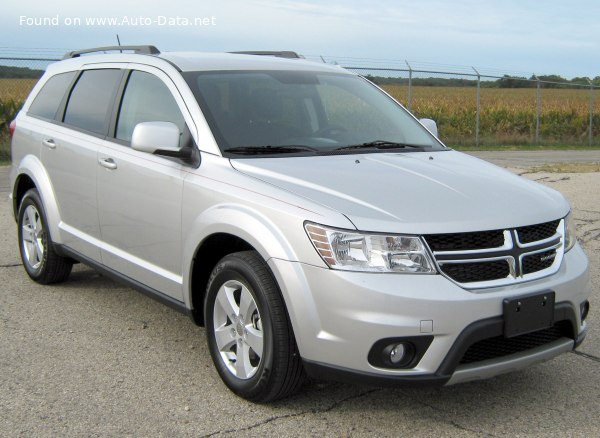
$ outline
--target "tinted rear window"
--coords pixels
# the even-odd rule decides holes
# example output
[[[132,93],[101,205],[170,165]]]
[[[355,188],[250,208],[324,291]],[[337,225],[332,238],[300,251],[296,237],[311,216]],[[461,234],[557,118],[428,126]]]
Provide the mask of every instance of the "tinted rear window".
[[[98,134],[106,134],[108,127],[109,118],[112,107],[113,99],[122,76],[122,71],[117,69],[104,69],[100,70],[88,70],[84,71],[78,80],[71,94],[66,110],[64,120],[65,123],[78,128]]]
[[[28,112],[29,114],[48,119],[54,119],[57,111],[65,94],[75,75],[75,72],[67,72],[65,73],[57,74],[49,79],[35,98],[30,107]]]

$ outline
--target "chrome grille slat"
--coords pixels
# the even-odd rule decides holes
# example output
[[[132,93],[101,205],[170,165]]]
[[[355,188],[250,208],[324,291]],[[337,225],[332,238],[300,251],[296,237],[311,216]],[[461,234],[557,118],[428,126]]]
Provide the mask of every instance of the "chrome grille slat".
[[[564,253],[564,220],[556,220],[540,224],[503,230],[483,231],[476,237],[477,232],[460,233],[448,234],[427,235],[423,236],[434,256],[435,261],[441,273],[463,287],[472,289],[492,287],[537,279],[552,274],[558,270]],[[474,247],[465,246],[465,242],[472,242]],[[453,241],[458,249],[450,248]],[[534,236],[539,240],[531,240]],[[498,236],[503,236],[501,241]]]

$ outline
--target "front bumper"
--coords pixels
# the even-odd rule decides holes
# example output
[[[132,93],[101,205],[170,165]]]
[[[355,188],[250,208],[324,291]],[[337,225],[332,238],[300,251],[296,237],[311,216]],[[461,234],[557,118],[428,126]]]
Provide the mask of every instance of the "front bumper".
[[[586,325],[581,320],[580,305],[589,297],[590,289],[587,257],[577,244],[565,257],[559,271],[551,276],[526,283],[491,289],[465,290],[440,275],[410,275],[343,272],[273,259],[269,261],[284,296],[300,352],[308,374],[330,380],[347,380],[378,384],[399,383],[452,383],[488,377],[521,368],[552,357],[575,347],[585,337]],[[527,351],[473,364],[459,365],[462,355],[477,337],[502,335],[503,329],[502,304],[504,299],[552,289],[556,295],[555,321],[566,320],[572,325],[572,336]],[[433,340],[422,357],[414,367],[400,370],[373,366],[368,359],[369,350],[378,341],[386,338],[432,336]],[[480,334],[474,336],[468,334],[474,331]]]

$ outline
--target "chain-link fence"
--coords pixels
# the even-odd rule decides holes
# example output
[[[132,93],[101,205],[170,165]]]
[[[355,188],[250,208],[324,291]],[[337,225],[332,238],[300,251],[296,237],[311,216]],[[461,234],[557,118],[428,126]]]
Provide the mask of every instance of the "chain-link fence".
[[[57,61],[57,59],[43,59],[39,58],[35,59],[0,57],[0,100],[13,100],[22,102],[27,96],[48,65],[53,62]]]
[[[344,65],[348,69],[366,77],[384,89],[418,117],[434,119],[438,123],[440,138],[449,146],[522,145],[600,146],[600,99],[595,99],[595,94],[600,85],[583,78],[576,82],[553,81],[534,76],[522,77],[484,73],[474,68],[449,68],[441,72],[437,68],[415,67],[405,61],[399,66],[392,62],[362,60],[362,63],[349,58],[338,61],[321,57],[311,57],[316,60]],[[0,145],[6,142],[8,125],[48,64],[57,60],[53,58],[36,58],[0,57]]]
[[[435,119],[438,124],[440,136],[448,145],[554,145],[595,146],[600,145],[600,102],[595,101],[595,92],[600,87],[590,82],[586,84],[543,80],[533,75],[529,78],[483,75],[474,69],[472,73],[445,72],[424,70],[379,68],[350,66],[346,68],[367,77],[387,91],[418,117]]]

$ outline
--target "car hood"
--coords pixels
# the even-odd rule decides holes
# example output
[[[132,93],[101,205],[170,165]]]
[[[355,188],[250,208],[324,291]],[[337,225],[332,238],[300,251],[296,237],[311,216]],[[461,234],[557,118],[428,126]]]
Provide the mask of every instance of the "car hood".
[[[562,195],[555,191],[474,157],[451,150],[431,152],[358,154],[323,156],[260,158],[231,160],[233,167],[243,173],[344,214],[359,230],[379,232],[392,232],[422,234],[499,229],[535,224],[561,218],[569,212],[569,205]]]

